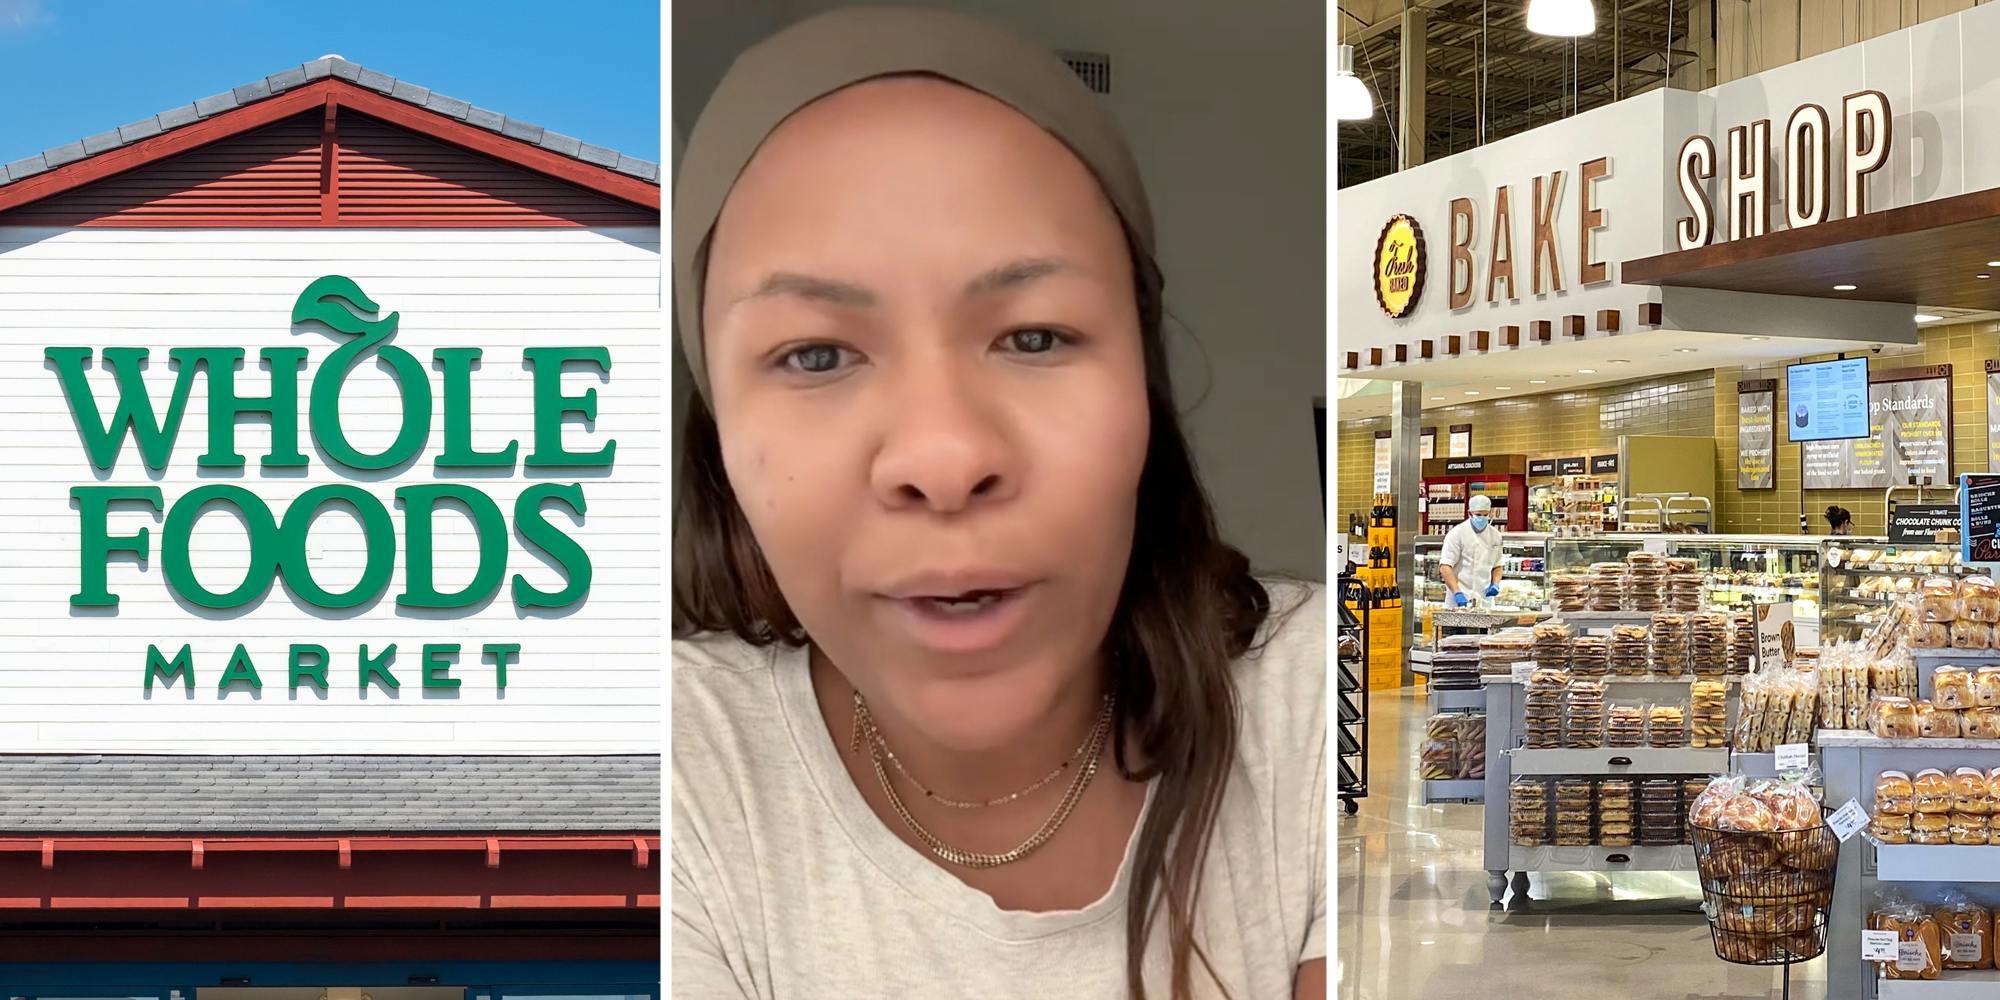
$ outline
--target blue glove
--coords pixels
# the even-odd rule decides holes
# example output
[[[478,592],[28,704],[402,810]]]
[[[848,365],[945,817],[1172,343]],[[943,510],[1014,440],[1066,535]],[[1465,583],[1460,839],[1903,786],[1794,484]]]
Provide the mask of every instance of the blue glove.
[[[1499,594],[1499,589],[1497,585],[1490,585],[1485,591],[1485,596],[1489,598],[1497,597]]]
[[[1462,592],[1455,592],[1451,595],[1450,602],[1453,607],[1463,607],[1467,606],[1469,602],[1467,596]]]

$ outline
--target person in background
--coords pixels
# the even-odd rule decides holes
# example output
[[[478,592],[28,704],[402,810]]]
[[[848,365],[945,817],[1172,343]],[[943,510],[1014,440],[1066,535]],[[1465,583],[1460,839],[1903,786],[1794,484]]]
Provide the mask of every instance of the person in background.
[[[1850,512],[1839,506],[1829,506],[1823,515],[1829,524],[1831,534],[1837,536],[1853,535],[1853,527]]]
[[[1471,497],[1468,507],[1469,517],[1446,533],[1440,557],[1440,575],[1447,587],[1450,607],[1461,608],[1470,604],[1474,589],[1483,587],[1483,597],[1497,597],[1502,573],[1502,532],[1491,520],[1492,501],[1486,495]]]

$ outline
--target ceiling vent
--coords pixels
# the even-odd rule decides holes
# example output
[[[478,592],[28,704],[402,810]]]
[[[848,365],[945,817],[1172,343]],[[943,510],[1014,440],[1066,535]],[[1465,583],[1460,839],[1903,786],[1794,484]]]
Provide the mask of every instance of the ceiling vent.
[[[1058,51],[1058,55],[1072,69],[1091,91],[1101,94],[1111,93],[1111,67],[1109,54],[1071,51]]]

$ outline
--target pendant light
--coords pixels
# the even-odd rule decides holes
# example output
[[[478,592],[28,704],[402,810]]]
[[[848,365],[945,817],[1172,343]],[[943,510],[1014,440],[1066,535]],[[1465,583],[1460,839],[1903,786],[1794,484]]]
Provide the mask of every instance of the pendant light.
[[[1529,30],[1538,34],[1561,37],[1579,37],[1593,34],[1596,26],[1596,15],[1591,0],[1529,0],[1526,16],[1526,24]]]
[[[1330,95],[1334,117],[1340,121],[1357,121],[1373,119],[1374,114],[1374,99],[1366,84],[1355,75],[1353,70],[1354,46],[1342,43],[1337,50],[1337,60]]]

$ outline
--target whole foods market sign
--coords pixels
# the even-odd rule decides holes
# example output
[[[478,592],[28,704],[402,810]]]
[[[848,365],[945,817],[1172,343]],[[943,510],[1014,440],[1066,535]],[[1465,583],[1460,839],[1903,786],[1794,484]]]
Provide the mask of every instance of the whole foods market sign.
[[[564,525],[581,523],[588,504],[580,478],[608,475],[616,456],[615,439],[584,448],[564,437],[598,416],[597,388],[574,389],[579,375],[608,382],[613,361],[607,347],[574,345],[523,348],[522,363],[531,376],[532,435],[483,450],[474,446],[473,417],[479,347],[438,347],[425,359],[395,341],[401,316],[383,311],[355,281],[330,274],[306,285],[289,315],[301,335],[321,334],[338,345],[314,367],[303,345],[263,347],[254,362],[269,369],[269,392],[247,397],[235,386],[239,367],[252,363],[244,346],[176,347],[161,365],[144,346],[50,346],[43,353],[74,418],[75,441],[101,481],[70,486],[78,576],[68,600],[74,614],[116,614],[122,596],[135,589],[124,572],[113,585],[113,563],[137,562],[142,586],[163,588],[189,615],[190,625],[244,615],[278,594],[325,617],[345,617],[392,599],[399,614],[451,620],[504,600],[520,615],[558,613],[586,602],[592,582],[592,557]],[[282,676],[290,689],[346,683],[396,690],[413,673],[427,692],[456,690],[475,661],[504,692],[508,668],[523,656],[519,641],[427,642],[414,651],[379,642],[341,651],[303,636],[281,663],[257,662],[243,643],[222,663],[196,663],[190,644],[167,639],[135,651],[134,683],[262,689],[268,675]],[[358,523],[364,548],[358,578],[330,584],[313,564],[311,541],[321,518],[338,510]],[[234,522],[249,556],[241,577],[219,585],[198,539],[201,521],[217,517]],[[206,447],[193,461],[201,484],[173,495],[147,481],[164,473],[182,436],[198,436]],[[313,486],[284,503],[270,502],[261,486],[303,476],[318,466],[343,480]],[[439,517],[448,513],[468,520],[476,543],[469,554],[437,545]],[[351,379],[370,361],[392,377],[391,397],[351,398]],[[384,444],[350,432],[357,416],[384,405],[393,410],[394,432]],[[237,440],[240,425],[267,421],[268,441],[253,477]],[[510,562],[510,533],[546,565],[532,578]],[[380,489],[378,482],[427,461],[435,481]],[[535,479],[504,506],[481,484],[518,477]],[[200,372],[207,418],[199,427],[185,422]],[[460,577],[469,562],[470,578],[446,585],[441,567]],[[431,448],[440,412],[441,447]],[[402,512],[400,537],[390,509]],[[399,565],[403,584],[390,592]]]

